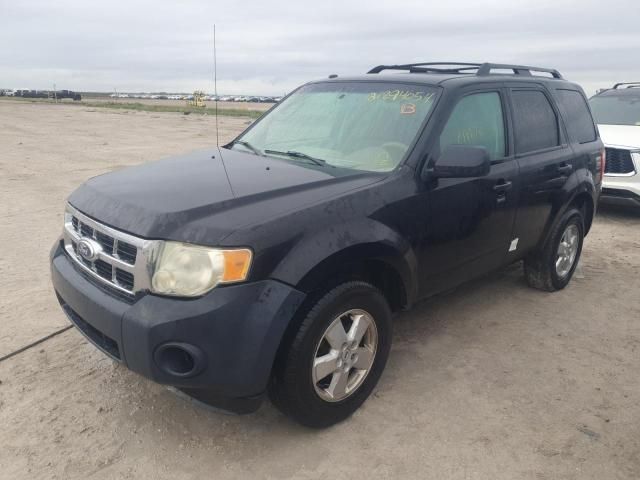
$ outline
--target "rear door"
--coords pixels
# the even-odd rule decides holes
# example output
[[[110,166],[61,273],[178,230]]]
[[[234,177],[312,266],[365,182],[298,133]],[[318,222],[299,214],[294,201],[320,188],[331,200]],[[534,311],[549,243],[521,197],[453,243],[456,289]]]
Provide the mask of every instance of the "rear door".
[[[520,170],[521,191],[514,231],[515,247],[510,254],[514,257],[519,256],[537,245],[546,229],[547,225],[564,203],[566,196],[564,187],[576,167],[574,163],[574,155],[559,120],[559,113],[550,93],[540,84],[519,84],[508,89],[509,93],[512,122],[514,130],[515,156]]]
[[[435,145],[432,149],[429,161],[434,162],[445,147],[454,144],[482,146],[488,150],[492,164],[490,172],[487,176],[474,178],[442,178],[429,182],[427,193],[426,237],[420,252],[422,294],[430,294],[447,289],[499,266],[506,258],[511,240],[518,188],[518,167],[511,154],[505,92],[501,84],[470,87],[460,92],[458,97],[453,101],[441,131],[437,133]]]
[[[587,100],[583,92],[578,88],[564,87],[558,88],[553,91],[558,104],[570,142],[576,158],[575,163],[576,171],[582,168],[584,174],[591,175],[595,184],[600,181],[601,158],[604,146],[600,140],[597,131]]]

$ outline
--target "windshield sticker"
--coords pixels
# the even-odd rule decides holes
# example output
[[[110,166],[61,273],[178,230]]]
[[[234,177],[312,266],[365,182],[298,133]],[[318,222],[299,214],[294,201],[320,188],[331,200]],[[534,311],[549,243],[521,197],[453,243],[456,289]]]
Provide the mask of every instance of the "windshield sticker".
[[[384,92],[371,92],[368,97],[368,102],[383,101],[387,102],[404,101],[413,101],[417,102],[428,103],[432,101],[435,95],[433,92],[429,93],[418,91],[419,92],[396,90],[388,90]]]
[[[402,104],[400,108],[400,113],[403,115],[412,115],[416,113],[416,104],[407,103],[406,104]]]

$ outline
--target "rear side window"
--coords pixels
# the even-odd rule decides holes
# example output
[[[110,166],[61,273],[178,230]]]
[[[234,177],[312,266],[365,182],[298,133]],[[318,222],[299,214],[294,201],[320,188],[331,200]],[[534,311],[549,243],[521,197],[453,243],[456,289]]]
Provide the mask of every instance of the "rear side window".
[[[589,108],[582,94],[579,91],[562,89],[557,91],[560,106],[564,115],[568,132],[571,138],[580,143],[586,143],[595,141],[597,137],[595,128]]]
[[[516,90],[511,92],[513,108],[516,153],[524,153],[559,146],[559,129],[557,117],[547,97],[543,92],[535,90]]]
[[[461,145],[482,146],[487,149],[491,160],[499,159],[505,156],[505,135],[503,114],[500,96],[497,92],[489,92],[468,95],[462,98],[454,108],[440,136],[440,151],[450,145]]]

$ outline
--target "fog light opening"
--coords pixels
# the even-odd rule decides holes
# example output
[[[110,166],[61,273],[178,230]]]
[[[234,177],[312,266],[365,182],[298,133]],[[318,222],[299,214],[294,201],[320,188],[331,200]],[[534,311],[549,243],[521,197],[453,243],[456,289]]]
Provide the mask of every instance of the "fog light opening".
[[[200,371],[202,366],[202,356],[197,348],[186,344],[165,344],[156,349],[155,360],[159,368],[163,371],[173,376],[185,377],[194,375]]]

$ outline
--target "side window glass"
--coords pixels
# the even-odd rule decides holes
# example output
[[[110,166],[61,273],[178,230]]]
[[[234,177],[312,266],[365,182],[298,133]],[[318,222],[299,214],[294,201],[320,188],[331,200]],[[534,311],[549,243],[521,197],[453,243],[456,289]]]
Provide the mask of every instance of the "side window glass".
[[[468,95],[462,98],[455,107],[448,120],[440,136],[440,151],[450,145],[458,145],[481,146],[488,150],[491,160],[505,157],[506,147],[503,111],[500,96],[497,92],[488,92]]]
[[[594,123],[589,108],[583,95],[579,91],[564,89],[559,89],[557,92],[560,106],[563,110],[563,114],[568,132],[571,138],[579,143],[587,143],[597,140]]]
[[[547,97],[543,92],[535,90],[516,90],[511,92],[512,97],[516,153],[524,153],[559,146],[559,129],[557,117]]]

